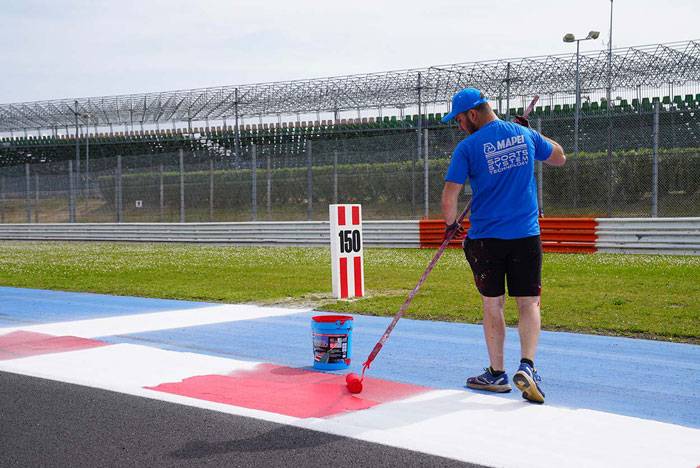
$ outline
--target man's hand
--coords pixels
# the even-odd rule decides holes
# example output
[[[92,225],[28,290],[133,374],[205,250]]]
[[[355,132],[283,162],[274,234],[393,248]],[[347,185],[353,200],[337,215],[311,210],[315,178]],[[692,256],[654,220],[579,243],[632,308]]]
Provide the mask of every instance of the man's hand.
[[[530,125],[529,122],[527,118],[523,116],[516,116],[513,118],[513,122],[525,127],[528,127],[529,129]]]
[[[443,241],[451,237],[451,239],[456,240],[460,240],[464,235],[466,231],[462,225],[456,221],[448,226],[446,223],[446,227],[444,236]]]

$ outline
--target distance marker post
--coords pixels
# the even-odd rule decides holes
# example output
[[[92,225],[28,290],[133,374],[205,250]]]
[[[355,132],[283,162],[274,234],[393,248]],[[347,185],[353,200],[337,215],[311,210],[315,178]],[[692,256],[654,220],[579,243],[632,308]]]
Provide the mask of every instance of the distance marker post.
[[[329,206],[331,257],[332,261],[332,288],[334,297],[342,299],[364,296],[364,278],[362,232],[361,205],[357,204],[335,204]]]

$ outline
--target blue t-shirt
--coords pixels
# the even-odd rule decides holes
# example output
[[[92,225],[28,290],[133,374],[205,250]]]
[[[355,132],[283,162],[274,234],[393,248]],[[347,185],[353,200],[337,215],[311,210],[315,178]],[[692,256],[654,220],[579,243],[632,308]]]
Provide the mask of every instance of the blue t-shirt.
[[[546,160],[552,154],[553,146],[537,132],[521,125],[494,119],[460,142],[454,151],[445,179],[449,182],[464,184],[468,176],[473,194],[470,219],[471,226],[468,235],[471,239],[486,238],[513,239],[531,236],[540,234],[538,219],[537,189],[534,174],[534,160]]]

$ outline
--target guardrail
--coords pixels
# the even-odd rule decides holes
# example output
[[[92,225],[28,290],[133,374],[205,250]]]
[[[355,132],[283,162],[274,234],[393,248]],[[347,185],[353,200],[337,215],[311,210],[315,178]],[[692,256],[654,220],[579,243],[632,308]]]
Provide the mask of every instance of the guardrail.
[[[193,223],[140,223],[0,224],[0,240],[39,240],[158,242],[183,242],[264,246],[270,245],[289,246],[329,246],[329,222],[292,221],[287,222]],[[544,218],[540,220],[544,250],[548,252],[581,252],[675,254],[680,255],[700,255],[700,218]],[[443,220],[423,220],[419,221],[363,221],[364,245],[368,247],[434,248],[441,243],[444,230]],[[459,247],[459,242],[453,242],[452,247]]]
[[[598,252],[611,253],[639,253],[662,254],[691,255],[700,255],[700,218],[598,218],[598,222],[596,247]]]
[[[0,240],[31,240],[102,241],[215,243],[262,246],[268,245],[291,246],[329,246],[329,222],[295,222],[286,222],[192,223],[73,223],[49,224],[0,224]],[[364,245],[370,247],[396,247],[419,248],[418,221],[365,221],[363,225]]]

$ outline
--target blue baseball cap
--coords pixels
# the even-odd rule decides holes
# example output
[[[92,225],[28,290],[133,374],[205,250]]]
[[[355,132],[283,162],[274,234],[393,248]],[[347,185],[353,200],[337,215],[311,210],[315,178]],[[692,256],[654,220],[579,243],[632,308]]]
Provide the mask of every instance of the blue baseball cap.
[[[484,96],[482,92],[474,88],[465,88],[454,95],[452,99],[451,112],[443,117],[441,120],[443,123],[447,123],[460,113],[465,112],[483,103],[488,102],[488,99]]]

